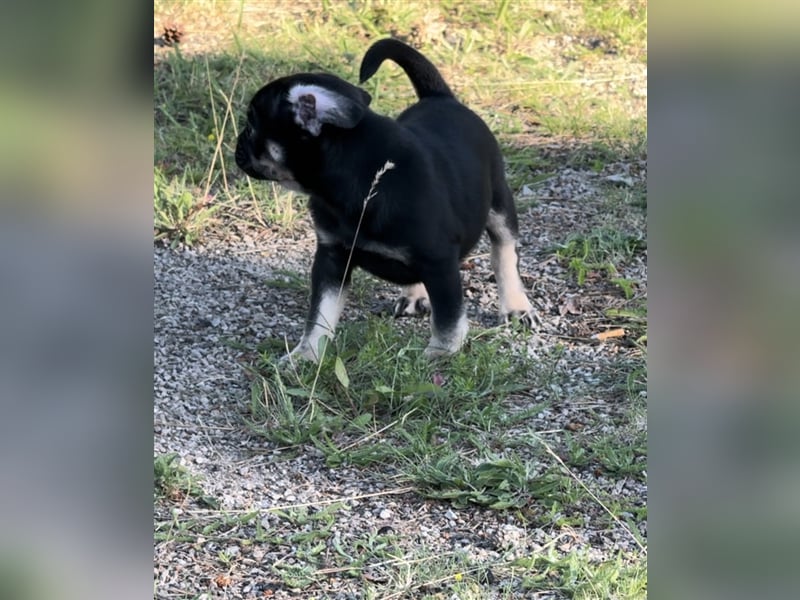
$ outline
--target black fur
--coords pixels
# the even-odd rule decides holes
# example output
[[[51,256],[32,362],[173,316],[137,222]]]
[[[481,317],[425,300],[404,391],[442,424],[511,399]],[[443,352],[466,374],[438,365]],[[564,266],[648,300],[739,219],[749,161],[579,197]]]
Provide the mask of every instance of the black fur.
[[[388,59],[393,61],[403,68],[410,79],[419,98],[438,96],[454,97],[454,95],[436,68],[422,55],[411,48],[392,39],[384,39],[375,43],[370,47],[362,60],[359,76],[360,83],[362,84],[372,77],[384,61]]]
[[[404,69],[421,99],[394,120],[370,111],[370,94],[336,77],[324,74],[299,74],[279,79],[262,88],[251,101],[247,124],[238,139],[235,162],[251,177],[274,180],[310,195],[309,206],[319,240],[312,270],[312,296],[306,336],[319,324],[320,297],[348,281],[353,267],[361,267],[381,278],[403,285],[423,282],[430,298],[434,333],[429,350],[430,356],[456,351],[466,333],[460,272],[460,260],[473,248],[486,228],[490,209],[496,216],[488,222],[490,241],[516,240],[517,218],[497,142],[484,122],[456,99],[434,66],[417,51],[395,40],[381,40],[367,51],[360,69],[361,83],[373,75],[385,59],[391,59]],[[375,175],[389,160],[395,167],[385,172],[376,188],[377,194],[363,207]],[[528,313],[529,306],[512,311],[516,314]],[[344,269],[352,248],[350,269]],[[437,353],[436,344],[447,346]],[[307,349],[296,350],[307,355]]]

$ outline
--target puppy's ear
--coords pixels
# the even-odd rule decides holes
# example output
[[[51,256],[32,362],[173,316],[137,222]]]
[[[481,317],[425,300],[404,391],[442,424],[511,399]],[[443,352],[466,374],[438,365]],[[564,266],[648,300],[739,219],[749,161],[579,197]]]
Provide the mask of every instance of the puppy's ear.
[[[353,93],[347,95],[318,85],[308,84],[297,84],[289,90],[288,99],[292,107],[296,124],[315,136],[319,135],[323,123],[347,129],[355,127],[363,117],[371,100],[369,94],[358,88],[353,87]]]

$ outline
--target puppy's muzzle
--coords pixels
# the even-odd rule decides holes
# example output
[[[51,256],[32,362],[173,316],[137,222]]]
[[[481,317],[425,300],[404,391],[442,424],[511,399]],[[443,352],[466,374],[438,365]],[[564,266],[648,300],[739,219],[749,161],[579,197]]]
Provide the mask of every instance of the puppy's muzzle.
[[[253,145],[247,132],[242,132],[238,138],[235,153],[235,159],[238,166],[249,176],[256,179],[274,181],[292,189],[297,187],[294,177],[289,169],[262,154],[255,154]]]
[[[250,176],[259,179],[264,179],[263,175],[256,172],[253,167],[251,147],[251,143],[249,137],[246,132],[242,132],[238,137],[235,152],[235,159],[237,166]]]
[[[245,131],[238,138],[235,154],[235,160],[239,168],[243,170],[250,177],[261,180],[267,180],[280,181],[280,175],[279,171],[271,162],[257,156],[253,152],[253,147],[249,137]]]

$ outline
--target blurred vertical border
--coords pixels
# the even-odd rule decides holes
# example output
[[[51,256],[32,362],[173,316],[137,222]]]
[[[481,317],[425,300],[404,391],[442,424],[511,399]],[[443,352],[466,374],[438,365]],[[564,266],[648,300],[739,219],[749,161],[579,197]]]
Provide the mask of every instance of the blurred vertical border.
[[[798,309],[800,305],[800,195],[796,179],[800,162],[798,99],[800,95],[800,4],[788,1],[677,2],[650,2],[649,21],[649,237],[650,241],[649,408],[649,589],[657,598],[796,598],[800,590],[796,544],[800,536],[800,438],[798,431],[800,368]]]
[[[148,53],[152,8],[144,2],[67,1],[5,2],[0,10],[0,277],[0,569],[0,597],[23,600],[38,598],[140,598],[152,593],[152,470],[152,216],[150,196],[152,180],[152,93]]]

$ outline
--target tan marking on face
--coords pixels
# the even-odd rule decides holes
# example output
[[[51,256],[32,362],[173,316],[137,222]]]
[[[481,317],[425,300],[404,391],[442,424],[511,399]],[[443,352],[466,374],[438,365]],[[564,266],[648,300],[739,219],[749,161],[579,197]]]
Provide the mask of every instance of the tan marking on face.
[[[268,140],[266,144],[266,150],[271,159],[277,163],[284,163],[284,151],[281,145],[274,141]]]

